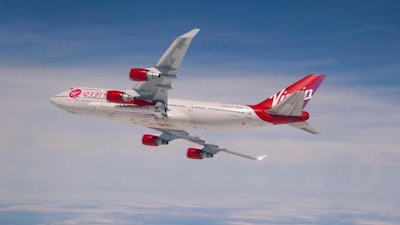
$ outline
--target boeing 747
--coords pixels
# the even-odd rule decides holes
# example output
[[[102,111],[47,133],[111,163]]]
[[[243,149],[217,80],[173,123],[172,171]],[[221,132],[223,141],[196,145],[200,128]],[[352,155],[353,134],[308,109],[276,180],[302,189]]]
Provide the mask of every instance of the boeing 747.
[[[258,104],[247,105],[175,99],[168,97],[168,92],[172,87],[172,82],[177,78],[177,72],[193,37],[199,32],[198,28],[176,38],[170,46],[153,67],[145,68],[131,68],[129,75],[130,80],[138,82],[132,89],[124,90],[116,90],[86,87],[75,87],[55,95],[50,99],[51,103],[64,110],[73,114],[105,118],[111,119],[131,124],[141,125],[156,130],[160,134],[144,134],[142,138],[142,144],[149,146],[165,145],[176,139],[184,139],[204,147],[200,148],[188,148],[187,157],[191,159],[198,159],[211,158],[218,152],[224,152],[254,160],[262,160],[267,155],[254,156],[224,148],[218,145],[207,142],[201,138],[190,134],[184,130],[197,129],[244,129],[263,126],[286,124],[314,134],[319,132],[306,122],[309,118],[309,113],[303,110],[314,95],[325,76],[318,74],[310,74],[291,85],[279,91]]]

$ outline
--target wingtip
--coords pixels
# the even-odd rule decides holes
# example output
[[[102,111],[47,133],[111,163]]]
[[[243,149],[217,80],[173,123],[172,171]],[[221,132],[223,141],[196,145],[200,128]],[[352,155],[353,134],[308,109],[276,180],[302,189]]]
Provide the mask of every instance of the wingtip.
[[[180,36],[183,37],[193,37],[201,30],[197,28],[196,28]]]
[[[267,157],[267,154],[263,154],[265,155],[258,156],[257,159],[259,161],[260,161]]]
[[[267,155],[265,154],[257,157],[237,152],[226,149],[221,149],[221,151],[223,151],[227,153],[231,154],[245,158],[258,161],[263,160]]]

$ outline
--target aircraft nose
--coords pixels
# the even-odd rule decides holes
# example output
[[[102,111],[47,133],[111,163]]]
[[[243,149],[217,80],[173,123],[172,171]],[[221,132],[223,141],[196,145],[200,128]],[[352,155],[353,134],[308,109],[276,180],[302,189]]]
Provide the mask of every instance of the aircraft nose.
[[[55,95],[50,98],[50,102],[54,105],[60,107],[62,104],[61,100],[62,101],[59,95]]]
[[[50,99],[50,102],[55,105],[57,105],[56,101],[56,97],[54,96],[53,95]]]
[[[51,96],[50,101],[53,105],[55,104],[55,100],[54,97],[52,97]]]

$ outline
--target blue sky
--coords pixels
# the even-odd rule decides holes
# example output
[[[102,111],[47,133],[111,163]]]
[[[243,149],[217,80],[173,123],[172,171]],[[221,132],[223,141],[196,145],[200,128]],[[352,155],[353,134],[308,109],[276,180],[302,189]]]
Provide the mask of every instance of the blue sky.
[[[400,220],[399,142],[398,138],[400,115],[399,101],[400,41],[400,4],[396,1],[221,1],[215,2],[193,1],[52,1],[0,1],[0,101],[2,105],[0,120],[0,223],[31,224],[174,224],[179,223],[204,224],[398,224]],[[185,150],[193,145],[184,141],[177,141],[157,149],[141,146],[141,135],[153,132],[142,127],[68,114],[49,104],[49,97],[72,86],[89,86],[127,89],[134,85],[126,76],[130,68],[152,66],[175,37],[194,28],[202,29],[193,41],[179,72],[180,79],[175,82],[171,97],[250,104],[256,103],[309,73],[322,73],[328,76],[307,108],[311,115],[310,121],[323,135],[311,135],[286,126],[227,131],[190,131],[221,146],[256,155],[266,153],[270,156],[260,164],[221,153],[211,160],[196,161],[185,159]]]
[[[154,61],[153,57],[163,51],[173,37],[195,27],[202,28],[201,32],[189,54],[194,54],[196,58],[188,57],[187,61],[192,62],[194,66],[204,63],[217,66],[223,65],[252,68],[255,63],[271,70],[282,71],[281,67],[292,68],[291,73],[303,74],[312,71],[337,74],[346,77],[342,70],[354,73],[363,69],[363,82],[388,85],[386,80],[395,79],[395,83],[400,82],[393,72],[399,57],[398,28],[399,18],[398,14],[399,4],[395,1],[366,1],[361,4],[359,1],[342,1],[324,2],[316,1],[250,2],[241,2],[219,1],[218,3],[189,1],[173,1],[167,4],[156,2],[150,4],[145,1],[120,1],[114,4],[107,1],[64,1],[44,1],[40,4],[27,1],[10,1],[1,3],[2,39],[2,64],[46,65],[54,67],[61,66],[122,66],[129,62],[133,63],[140,61],[151,65]],[[141,54],[131,54],[137,51]]]

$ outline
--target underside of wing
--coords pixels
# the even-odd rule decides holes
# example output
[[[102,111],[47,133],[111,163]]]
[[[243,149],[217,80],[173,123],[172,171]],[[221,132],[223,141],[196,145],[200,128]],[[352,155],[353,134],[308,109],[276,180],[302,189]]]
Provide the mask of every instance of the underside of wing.
[[[187,132],[182,130],[171,130],[167,129],[151,128],[162,132],[162,134],[158,136],[161,140],[168,142],[177,139],[183,139],[203,146],[203,149],[190,148],[188,149],[187,156],[188,158],[195,159],[212,158],[214,154],[222,151],[227,153],[245,158],[255,160],[260,160],[264,159],[267,155],[253,156],[229,150],[225,148],[221,148],[217,145],[210,143],[208,143],[204,140],[196,136],[191,135]]]

